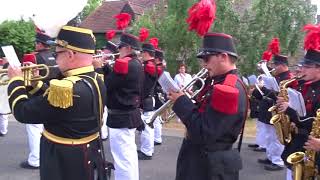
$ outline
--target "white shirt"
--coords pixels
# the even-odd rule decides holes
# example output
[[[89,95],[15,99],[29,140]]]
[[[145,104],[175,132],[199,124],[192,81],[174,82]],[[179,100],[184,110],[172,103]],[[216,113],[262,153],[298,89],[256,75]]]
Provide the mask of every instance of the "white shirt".
[[[174,78],[174,80],[180,88],[182,88],[186,86],[186,84],[187,86],[190,81],[191,83],[192,78],[190,74],[184,73],[186,74],[178,73],[180,74],[176,74]]]

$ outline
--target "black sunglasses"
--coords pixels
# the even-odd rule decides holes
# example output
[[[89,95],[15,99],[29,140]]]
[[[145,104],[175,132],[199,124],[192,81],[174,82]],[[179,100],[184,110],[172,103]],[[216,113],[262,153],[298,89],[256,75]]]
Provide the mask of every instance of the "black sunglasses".
[[[210,59],[211,56],[217,56],[221,53],[213,53],[209,54],[205,56],[202,58],[203,62],[208,63]]]
[[[53,57],[56,58],[57,58],[60,53],[63,53],[67,51],[56,51],[52,53]]]

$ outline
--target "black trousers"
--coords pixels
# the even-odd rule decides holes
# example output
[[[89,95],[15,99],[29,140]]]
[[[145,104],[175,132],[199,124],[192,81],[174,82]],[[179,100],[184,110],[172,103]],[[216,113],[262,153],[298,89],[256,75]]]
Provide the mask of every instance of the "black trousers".
[[[103,171],[103,161],[99,153],[98,140],[94,140],[88,144],[80,145],[69,145],[57,144],[49,140],[42,136],[40,144],[40,179],[43,180],[93,180],[98,178],[100,180],[106,180],[102,177]]]

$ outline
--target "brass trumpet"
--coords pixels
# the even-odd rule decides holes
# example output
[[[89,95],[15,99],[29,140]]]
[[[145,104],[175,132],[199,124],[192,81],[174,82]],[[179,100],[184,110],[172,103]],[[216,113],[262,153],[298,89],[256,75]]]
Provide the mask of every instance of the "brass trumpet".
[[[119,53],[111,53],[105,54],[107,53],[103,53],[99,54],[93,55],[93,58],[110,58],[111,60],[115,60],[115,56],[117,56],[121,54]]]
[[[202,85],[200,89],[196,90],[193,94],[192,97],[188,96],[190,98],[194,97],[198,94],[199,94],[202,89],[203,89],[205,84],[204,80],[207,74],[208,70],[204,68],[202,68],[192,79],[186,86],[179,90],[186,93],[186,91],[194,85],[198,80],[200,81]],[[158,110],[156,110],[150,119],[148,123],[147,121],[146,124],[153,128],[153,124],[156,118],[168,109],[172,107],[173,103],[171,100],[169,100],[161,106]],[[171,118],[174,117],[172,113],[170,113]]]
[[[26,86],[30,86],[32,81],[37,81],[42,80],[47,78],[49,74],[49,68],[53,68],[58,67],[57,65],[53,66],[48,66],[44,64],[39,64],[35,65],[25,66],[21,67],[21,69],[23,74],[24,84]],[[4,78],[8,76],[8,69],[1,69],[0,72],[0,85],[7,85],[9,81],[9,79],[8,78]],[[45,70],[45,75],[41,76],[34,76],[33,73],[34,70]]]

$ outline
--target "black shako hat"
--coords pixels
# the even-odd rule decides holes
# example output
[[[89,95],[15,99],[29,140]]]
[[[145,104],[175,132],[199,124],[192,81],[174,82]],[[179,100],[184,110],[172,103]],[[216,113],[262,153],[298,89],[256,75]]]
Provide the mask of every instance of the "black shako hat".
[[[238,57],[233,40],[232,36],[222,33],[208,33],[204,36],[203,43],[203,47],[199,49],[199,53],[197,54],[197,58],[203,58],[206,56],[207,56],[220,53],[227,53],[227,54],[237,58]]]
[[[95,38],[93,34],[92,30],[88,29],[70,26],[63,26],[58,34],[56,41],[57,45],[71,50],[80,52],[84,53],[93,54],[95,53]]]
[[[288,57],[284,55],[274,55],[273,59],[273,63],[276,65],[283,64],[288,65]]]
[[[142,45],[142,51],[153,52],[154,54],[155,50],[155,49],[153,45],[149,43],[145,43],[143,44]]]
[[[110,41],[107,41],[105,46],[102,47],[102,49],[106,49],[112,52],[113,53],[117,53],[118,51],[117,45]]]
[[[320,65],[320,52],[319,50],[315,50],[311,49],[307,51],[304,57],[299,63],[300,65],[307,64],[313,64]]]
[[[158,58],[162,61],[164,58],[164,52],[158,49],[156,49],[155,52],[155,58]]]
[[[140,50],[139,38],[131,34],[123,33],[120,38],[120,41],[118,45],[118,49],[122,47],[123,46],[132,46],[130,47],[136,50]]]
[[[51,45],[53,40],[54,39],[49,36],[43,33],[37,32],[36,35],[36,42],[39,42],[46,45]]]

